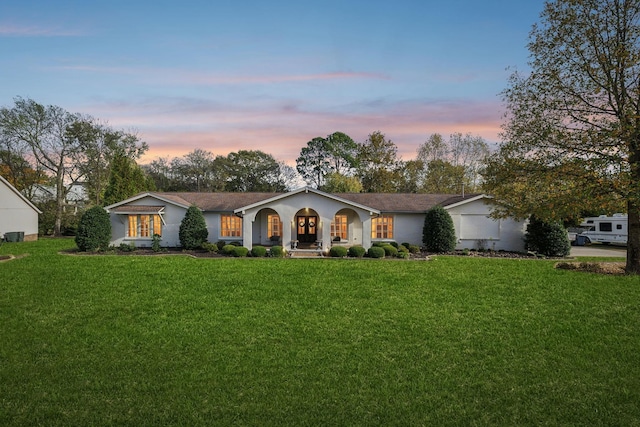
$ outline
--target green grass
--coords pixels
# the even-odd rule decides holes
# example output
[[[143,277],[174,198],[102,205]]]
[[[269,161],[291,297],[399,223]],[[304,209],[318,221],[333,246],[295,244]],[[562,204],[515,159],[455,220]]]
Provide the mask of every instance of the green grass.
[[[43,240],[33,243],[4,244],[0,252],[27,256],[0,264],[0,425],[351,425],[640,425],[640,279],[554,270],[550,261],[439,257],[432,262],[325,259],[196,259],[180,256],[59,256],[58,250],[74,246],[73,240]]]

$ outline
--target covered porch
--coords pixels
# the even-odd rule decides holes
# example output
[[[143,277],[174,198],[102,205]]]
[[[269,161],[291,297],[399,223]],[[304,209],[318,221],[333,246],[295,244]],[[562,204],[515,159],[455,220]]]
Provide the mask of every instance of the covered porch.
[[[380,213],[376,210],[311,189],[277,197],[236,210],[235,213],[243,218],[243,245],[248,248],[257,245],[269,246],[282,245],[287,251],[296,250],[306,250],[326,252],[334,245],[352,246],[354,245],[371,246],[371,220]]]

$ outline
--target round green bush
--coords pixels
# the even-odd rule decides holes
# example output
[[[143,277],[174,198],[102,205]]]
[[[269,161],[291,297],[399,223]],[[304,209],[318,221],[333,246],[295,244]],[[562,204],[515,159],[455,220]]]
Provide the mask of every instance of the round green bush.
[[[218,252],[224,255],[231,255],[232,252],[237,246],[229,244],[223,246],[223,248]]]
[[[420,252],[420,247],[416,245],[411,245],[411,243],[408,247],[410,253],[415,254]]]
[[[78,226],[75,242],[80,251],[89,251],[104,250],[108,249],[112,232],[110,218],[106,210],[98,206],[94,206],[83,213]]]
[[[257,245],[259,246],[254,246],[251,250],[251,256],[254,257],[265,257],[267,254],[267,249],[263,246]]]
[[[390,244],[386,244],[388,245],[385,245],[381,248],[384,250],[386,258],[387,257],[396,257],[398,254],[398,249]]]
[[[528,251],[535,252],[544,256],[557,257],[564,257],[569,255],[571,249],[567,231],[561,223],[548,223],[541,220],[534,216],[532,216],[527,227],[525,237],[525,246]]]
[[[450,252],[455,249],[456,241],[455,230],[452,218],[446,210],[441,206],[437,206],[428,210],[426,214],[423,230],[423,242],[427,251],[431,252],[440,253]]]
[[[277,246],[272,246],[270,250],[270,255],[271,257],[282,258],[286,255],[286,252],[282,246],[276,245]]]
[[[181,222],[179,229],[179,240],[182,247],[188,250],[201,248],[203,243],[207,241],[208,233],[205,220],[201,210],[195,206],[191,206],[187,210],[184,217]]]
[[[236,257],[245,257],[249,254],[249,249],[243,246],[234,246],[233,250],[230,253],[231,256]]]
[[[406,247],[402,245],[401,244],[398,248],[398,252],[397,256],[398,258],[402,258],[404,259],[409,258],[409,249]]]
[[[392,241],[387,244],[389,244],[395,248],[397,249],[399,246],[399,244],[397,242],[393,241]]]
[[[367,252],[369,257],[372,258],[384,258],[385,256],[385,252],[384,248],[377,246],[372,246]]]
[[[217,253],[219,250],[218,246],[216,244],[207,242],[204,242],[202,245],[202,249],[206,250],[208,252],[213,253]]]
[[[408,249],[411,244],[407,242],[403,242],[402,244],[401,242],[401,246],[403,246],[407,248]]]
[[[351,257],[362,258],[366,253],[367,252],[365,248],[359,245],[355,245],[357,246],[353,246],[349,247],[348,252],[348,256]]]
[[[332,257],[343,257],[347,256],[347,248],[346,248],[342,246],[332,246],[328,254]]]
[[[222,249],[227,243],[223,240],[219,240],[221,241],[216,242],[216,246],[218,247],[218,251],[222,250]]]

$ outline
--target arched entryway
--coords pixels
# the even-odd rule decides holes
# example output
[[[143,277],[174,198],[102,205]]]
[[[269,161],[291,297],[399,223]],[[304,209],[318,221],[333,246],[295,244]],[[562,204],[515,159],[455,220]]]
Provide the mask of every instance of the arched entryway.
[[[317,245],[319,240],[319,236],[321,236],[320,223],[320,217],[315,210],[308,208],[304,208],[297,212],[294,219],[294,230],[293,239],[296,240],[299,248],[311,247]]]

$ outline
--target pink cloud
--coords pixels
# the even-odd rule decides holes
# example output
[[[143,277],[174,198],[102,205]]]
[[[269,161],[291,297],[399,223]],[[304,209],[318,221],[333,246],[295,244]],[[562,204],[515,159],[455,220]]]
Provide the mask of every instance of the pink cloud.
[[[315,136],[325,136],[336,131],[345,132],[358,142],[364,142],[370,133],[379,130],[395,143],[402,158],[407,160],[415,157],[418,146],[434,133],[440,133],[446,137],[455,132],[468,133],[481,136],[490,143],[498,142],[502,116],[501,105],[497,102],[482,102],[466,100],[447,102],[414,101],[408,102],[384,102],[371,106],[355,105],[327,111],[305,109],[303,103],[290,102],[265,106],[223,105],[208,101],[184,99],[154,99],[134,104],[124,103],[103,103],[80,109],[108,121],[114,127],[136,130],[151,148],[142,160],[147,162],[159,157],[172,157],[181,156],[197,148],[205,149],[221,156],[237,150],[262,150],[293,166],[300,151]]]

